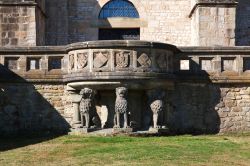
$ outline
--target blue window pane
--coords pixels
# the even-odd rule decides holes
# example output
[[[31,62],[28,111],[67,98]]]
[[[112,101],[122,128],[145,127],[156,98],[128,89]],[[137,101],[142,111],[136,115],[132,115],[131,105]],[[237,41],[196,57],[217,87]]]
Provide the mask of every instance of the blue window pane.
[[[126,17],[135,18],[139,18],[139,14],[138,12],[132,3],[126,0],[112,0],[105,4],[100,13],[99,16],[100,19],[105,19],[111,17]]]

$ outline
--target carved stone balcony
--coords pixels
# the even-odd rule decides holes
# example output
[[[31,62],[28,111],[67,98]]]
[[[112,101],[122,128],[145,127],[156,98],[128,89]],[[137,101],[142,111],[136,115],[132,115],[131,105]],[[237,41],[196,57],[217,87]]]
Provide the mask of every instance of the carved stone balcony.
[[[64,59],[67,64],[67,73],[64,77],[64,81],[69,83],[69,86],[76,89],[88,86],[105,89],[106,88],[113,88],[122,84],[134,89],[158,87],[160,85],[166,86],[169,83],[173,81],[174,75],[173,77],[174,69],[173,65],[174,63],[174,55],[177,50],[177,47],[167,44],[139,41],[98,41],[94,42],[78,43],[67,46],[69,51],[67,55],[65,55]]]

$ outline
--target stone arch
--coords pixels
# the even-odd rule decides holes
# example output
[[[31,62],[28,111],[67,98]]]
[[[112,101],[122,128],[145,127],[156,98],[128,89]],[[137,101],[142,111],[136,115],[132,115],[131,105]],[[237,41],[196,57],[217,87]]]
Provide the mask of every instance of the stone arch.
[[[142,3],[141,4],[140,0],[127,0],[132,3],[138,12],[141,19],[142,18],[146,20],[146,9]],[[93,13],[93,18],[98,19],[99,14],[104,5],[108,3],[111,0],[99,0],[94,8]]]
[[[140,17],[138,12],[134,5],[130,1],[126,0],[111,0],[103,6],[100,11],[99,15],[99,19],[105,19],[115,17],[119,17],[134,18],[138,18]]]

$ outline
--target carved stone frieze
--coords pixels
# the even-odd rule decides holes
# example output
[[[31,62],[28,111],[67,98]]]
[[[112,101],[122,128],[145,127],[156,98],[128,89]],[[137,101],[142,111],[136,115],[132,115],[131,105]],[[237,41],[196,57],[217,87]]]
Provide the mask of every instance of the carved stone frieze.
[[[94,68],[102,68],[107,66],[108,65],[109,57],[109,53],[107,52],[97,52],[95,53],[94,54]]]
[[[151,67],[152,63],[152,62],[150,58],[146,53],[142,53],[137,60],[141,67],[147,68]]]
[[[116,67],[121,68],[125,68],[129,66],[130,57],[130,53],[128,52],[116,52],[115,55],[115,63]]]
[[[77,68],[79,69],[83,69],[87,66],[88,62],[88,53],[78,53],[77,56]]]

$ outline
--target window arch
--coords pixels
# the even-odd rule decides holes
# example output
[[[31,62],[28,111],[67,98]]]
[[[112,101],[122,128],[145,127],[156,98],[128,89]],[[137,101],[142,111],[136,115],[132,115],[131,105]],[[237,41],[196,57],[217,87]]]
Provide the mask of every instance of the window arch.
[[[126,0],[112,0],[110,1],[104,5],[99,14],[99,18],[102,19],[104,19],[112,17],[124,17],[135,18],[139,18],[139,14],[138,12],[132,3]]]

